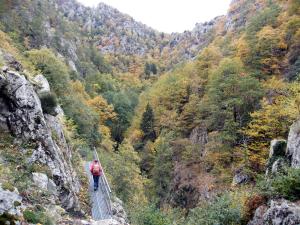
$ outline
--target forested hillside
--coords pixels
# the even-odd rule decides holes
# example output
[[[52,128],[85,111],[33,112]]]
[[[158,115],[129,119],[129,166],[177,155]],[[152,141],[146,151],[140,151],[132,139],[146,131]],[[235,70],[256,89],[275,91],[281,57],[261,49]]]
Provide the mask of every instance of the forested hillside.
[[[300,103],[300,0],[233,0],[227,14],[206,23],[197,24],[192,31],[168,34],[161,33],[102,3],[95,8],[84,7],[74,0],[1,0],[0,5],[0,66],[7,66],[24,74],[29,81],[33,81],[43,73],[52,90],[39,96],[44,115],[57,116],[57,105],[64,109],[63,124],[66,140],[74,153],[72,160],[73,166],[91,158],[91,149],[96,146],[115,195],[123,201],[131,224],[142,225],[185,224],[189,225],[216,224],[278,224],[296,224],[300,223],[299,212],[299,154],[298,143]],[[13,152],[13,138],[8,134],[1,136],[1,145]],[[88,210],[86,197],[82,188],[78,201]],[[76,169],[83,187],[85,187],[83,175]],[[23,183],[17,183],[19,189],[26,190]],[[0,176],[0,182],[6,181],[8,177]],[[0,129],[2,123],[0,111]]]

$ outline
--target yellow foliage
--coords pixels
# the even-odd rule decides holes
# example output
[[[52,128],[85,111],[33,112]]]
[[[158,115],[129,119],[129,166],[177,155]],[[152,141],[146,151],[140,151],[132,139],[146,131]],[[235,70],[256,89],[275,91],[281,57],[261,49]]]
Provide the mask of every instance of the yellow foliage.
[[[264,85],[268,94],[268,98],[264,98],[261,103],[261,109],[251,114],[252,121],[249,124],[247,128],[242,131],[248,138],[247,152],[249,162],[247,162],[254,170],[259,171],[263,170],[268,157],[270,141],[276,138],[286,138],[289,128],[292,123],[299,115],[299,106],[300,88],[298,84],[285,84],[281,81],[273,78],[268,81]]]
[[[87,104],[90,106],[99,114],[101,123],[102,125],[107,121],[116,119],[117,115],[114,111],[114,109],[113,105],[108,104],[106,100],[101,96],[96,96],[96,97],[87,101]]]
[[[248,56],[250,49],[249,51],[249,46],[246,40],[245,41],[245,37],[244,35],[241,37],[235,42],[234,43],[236,46],[237,51],[236,56],[242,59],[242,60]]]
[[[71,86],[74,91],[80,95],[78,95],[83,101],[87,101],[90,98],[88,94],[86,92],[83,84],[78,80],[71,82]]]

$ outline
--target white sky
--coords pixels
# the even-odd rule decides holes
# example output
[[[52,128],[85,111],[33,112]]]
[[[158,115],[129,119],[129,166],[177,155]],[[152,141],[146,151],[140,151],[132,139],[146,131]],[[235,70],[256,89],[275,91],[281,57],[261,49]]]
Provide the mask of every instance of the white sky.
[[[103,2],[118,9],[118,10],[131,16],[136,20],[141,22],[159,31],[170,33],[173,32],[182,32],[186,30],[191,30],[197,22],[203,22],[208,21],[217,16],[226,14],[231,0],[77,0],[87,6],[96,6],[99,2]]]

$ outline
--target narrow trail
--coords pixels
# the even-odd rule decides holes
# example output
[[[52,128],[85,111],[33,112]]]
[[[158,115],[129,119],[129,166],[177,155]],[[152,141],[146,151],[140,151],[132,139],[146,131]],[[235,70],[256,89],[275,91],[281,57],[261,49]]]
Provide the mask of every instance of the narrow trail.
[[[110,193],[111,191],[105,176],[104,172],[103,170],[103,175],[100,177],[99,182],[99,187],[97,191],[94,191],[93,182],[93,178],[91,174],[89,169],[91,162],[86,162],[85,165],[85,170],[89,179],[89,191],[92,209],[92,216],[93,220],[98,221],[110,219],[112,218],[111,202],[110,197]],[[96,151],[94,151],[94,159],[98,159],[100,163],[100,161],[98,155]]]

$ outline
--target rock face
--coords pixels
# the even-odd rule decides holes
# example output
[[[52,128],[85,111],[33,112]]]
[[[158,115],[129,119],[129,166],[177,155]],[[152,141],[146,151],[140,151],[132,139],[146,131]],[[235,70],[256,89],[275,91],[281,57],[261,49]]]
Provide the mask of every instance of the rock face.
[[[0,108],[0,121],[5,121],[9,130],[18,140],[22,140],[24,142],[30,141],[35,142],[38,146],[30,158],[30,162],[38,162],[48,166],[51,172],[52,178],[56,186],[61,203],[64,208],[71,211],[79,211],[79,203],[77,195],[80,187],[77,177],[71,165],[71,156],[69,147],[67,145],[62,132],[62,127],[58,125],[59,121],[58,118],[50,116],[44,116],[42,110],[40,101],[33,87],[25,77],[17,72],[4,70],[5,71],[0,72],[0,103],[5,106]],[[53,132],[57,133],[57,140],[54,140],[52,136]]]
[[[290,131],[288,137],[287,151],[287,155],[291,162],[291,166],[294,168],[300,168],[300,120],[298,120],[291,126]]]
[[[261,206],[257,209],[256,210],[254,217],[248,224],[249,225],[296,225],[300,224],[300,205],[295,203],[292,203],[288,201],[284,200],[274,200],[270,202],[270,206],[269,208],[265,206]]]

